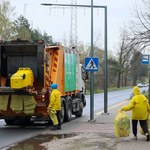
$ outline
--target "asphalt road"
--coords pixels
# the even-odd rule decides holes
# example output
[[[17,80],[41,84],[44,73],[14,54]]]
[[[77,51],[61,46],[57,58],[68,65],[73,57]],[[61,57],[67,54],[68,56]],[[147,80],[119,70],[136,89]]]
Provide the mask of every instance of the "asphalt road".
[[[41,133],[46,130],[47,130],[47,127],[45,125],[35,126],[21,127],[17,126],[11,127],[13,126],[6,126],[4,121],[2,120],[0,120],[0,149],[2,149],[2,148],[17,142],[27,139],[31,137],[33,137]],[[108,92],[108,107],[120,102],[126,99],[129,99],[132,92],[132,89],[125,89],[127,90],[123,90]],[[94,112],[98,111],[99,110],[103,110],[104,106],[104,93],[100,93],[102,94],[95,94],[94,97]],[[90,115],[90,95],[87,95],[86,98],[87,102],[87,106],[84,109],[83,116],[89,117]],[[148,88],[141,88],[141,90],[145,90]]]
[[[108,107],[123,101],[123,100],[130,99],[130,97],[132,93],[132,88],[128,89],[120,90],[108,92],[107,97],[107,109]],[[94,94],[94,112],[98,111],[99,110],[103,110],[104,108],[104,93],[99,93],[101,94]],[[90,116],[90,95],[87,95],[86,97],[87,105],[85,109],[84,108],[84,113],[82,114],[89,116]],[[148,90],[148,87],[142,87],[144,88],[140,88],[141,92],[145,90]]]

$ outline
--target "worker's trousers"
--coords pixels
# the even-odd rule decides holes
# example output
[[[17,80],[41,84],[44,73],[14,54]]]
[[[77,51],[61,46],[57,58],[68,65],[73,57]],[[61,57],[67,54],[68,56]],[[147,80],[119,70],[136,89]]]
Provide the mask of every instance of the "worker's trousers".
[[[147,120],[137,120],[132,120],[132,127],[133,135],[136,136],[137,136],[137,127],[138,121],[139,121],[141,127],[144,133],[144,134],[148,133],[148,131]]]
[[[49,115],[53,123],[53,125],[58,125],[58,121],[57,117],[56,112],[55,110],[50,110],[49,113]]]

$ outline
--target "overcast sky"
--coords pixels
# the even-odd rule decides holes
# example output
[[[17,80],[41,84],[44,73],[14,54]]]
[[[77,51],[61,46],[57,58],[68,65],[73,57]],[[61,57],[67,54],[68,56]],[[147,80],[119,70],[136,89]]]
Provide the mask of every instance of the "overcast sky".
[[[16,17],[22,14],[23,15],[28,19],[30,23],[33,28],[39,28],[40,31],[44,32],[44,31],[50,35],[52,35],[54,41],[58,41],[62,42],[65,41],[69,41],[70,31],[70,8],[63,9],[61,8],[57,8],[42,6],[41,3],[53,3],[70,4],[72,0],[15,0],[10,0],[12,6],[15,6],[16,16]],[[135,4],[135,2],[138,3],[142,0],[93,0],[94,5],[108,6],[108,10],[108,49],[112,51],[116,52],[117,47],[119,40],[119,36],[121,27],[128,23],[131,18],[132,20],[133,14],[133,7]],[[91,41],[91,14],[90,16],[91,11],[90,8],[78,8],[78,16],[77,14],[78,19],[77,22],[78,40],[90,45]],[[94,9],[94,40],[95,42],[98,38],[100,42],[96,44],[103,48],[104,41],[103,43],[104,35],[104,11],[101,7],[100,9]],[[77,0],[78,5],[79,4],[85,4],[89,5],[91,4],[91,0]]]

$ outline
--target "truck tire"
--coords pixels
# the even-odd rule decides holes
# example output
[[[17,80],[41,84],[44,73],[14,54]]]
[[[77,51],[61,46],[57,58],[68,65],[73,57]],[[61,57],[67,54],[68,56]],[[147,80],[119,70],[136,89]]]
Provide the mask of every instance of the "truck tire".
[[[25,126],[30,124],[31,116],[26,116],[28,117],[20,118],[15,117],[17,118],[6,118],[4,119],[6,124],[9,125],[24,125]]]
[[[4,120],[7,125],[15,125],[16,119],[14,118],[5,118]]]
[[[63,121],[68,122],[71,120],[72,116],[72,111],[71,98],[69,98],[69,100],[67,102],[65,109],[65,120]]]
[[[61,123],[65,122],[64,121],[65,113],[64,100],[62,97],[61,111]]]
[[[83,102],[81,100],[80,104],[79,108],[80,107],[78,112],[75,113],[76,118],[77,117],[81,117],[83,113]]]
[[[17,124],[23,126],[21,125],[25,126],[29,125],[31,122],[31,116],[26,116],[26,117],[18,119],[17,122]]]

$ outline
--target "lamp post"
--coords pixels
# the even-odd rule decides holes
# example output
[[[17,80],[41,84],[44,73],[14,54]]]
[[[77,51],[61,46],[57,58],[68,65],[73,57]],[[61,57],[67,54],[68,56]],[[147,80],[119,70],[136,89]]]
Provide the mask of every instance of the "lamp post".
[[[94,121],[94,72],[90,72],[90,121]],[[93,0],[91,0],[91,47],[90,56],[92,59],[94,51],[93,46]]]
[[[105,14],[104,20],[105,18],[104,23],[105,29],[104,33],[105,32],[104,40],[105,45],[104,50],[105,48],[105,53],[104,60],[105,58],[104,71],[104,77],[105,75],[104,80],[105,78],[104,83],[104,113],[106,114],[108,110],[107,89],[107,85],[108,87],[107,82],[108,79],[107,74],[107,6],[105,6],[93,5],[93,0],[91,0],[91,5],[81,5],[65,4],[51,4],[43,3],[40,5],[49,6],[60,6],[81,7],[86,7],[91,8],[91,49],[90,56],[93,57],[93,50],[94,52],[93,47],[93,8],[101,8],[105,10],[104,16]],[[94,74],[92,71],[90,74],[90,121],[94,121]]]
[[[105,25],[105,35],[104,39],[105,43],[105,49],[104,47],[105,51],[105,65],[104,70],[105,68],[104,72],[104,77],[105,75],[104,79],[104,83],[105,81],[104,86],[104,114],[107,114],[108,112],[108,79],[107,64],[107,50],[108,52],[107,48],[108,50],[107,44],[108,46],[107,41],[107,5],[104,10],[105,10],[105,18],[104,23],[105,21],[104,25],[105,23],[104,27]]]

